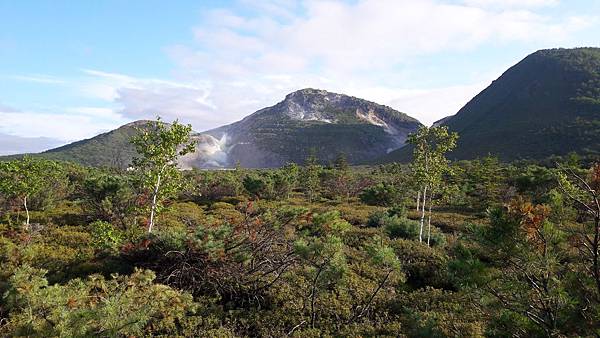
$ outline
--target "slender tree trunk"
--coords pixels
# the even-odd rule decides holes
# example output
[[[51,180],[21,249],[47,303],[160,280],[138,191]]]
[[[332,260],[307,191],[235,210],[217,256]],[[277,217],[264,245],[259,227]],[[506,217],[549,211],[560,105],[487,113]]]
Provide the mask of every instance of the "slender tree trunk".
[[[311,327],[313,328],[315,327],[316,315],[315,308],[317,287],[318,279],[324,267],[320,266],[319,266],[318,270],[312,284],[311,297]]]
[[[357,319],[362,317],[370,307],[373,301],[373,300],[377,294],[385,284],[391,274],[393,270],[389,270],[386,275],[384,279],[380,282],[376,289],[371,295],[366,305],[361,311],[359,314],[352,317],[351,322]]]
[[[161,181],[161,174],[158,174],[157,179],[157,180],[153,194],[153,198],[151,208],[150,220],[149,222],[148,233],[151,233],[153,228],[154,222],[154,217],[156,208],[157,198],[158,193]]]
[[[600,216],[597,215],[595,218],[595,222],[594,237],[592,249],[593,249],[593,273],[598,293],[598,297],[600,297],[600,256],[599,258],[600,252]]]
[[[419,189],[417,194],[416,205],[416,211],[419,212],[420,208],[419,210],[420,202],[421,194],[421,190]]]
[[[432,204],[432,200],[433,190],[432,190],[429,195],[429,199],[428,216],[428,228],[427,245],[430,246],[431,224],[431,218],[432,212],[431,214]]]
[[[419,238],[419,242],[422,242],[422,238],[424,225],[425,213],[425,209],[427,193],[427,185],[425,185],[423,192],[422,199],[421,212],[420,225]]]
[[[29,230],[30,220],[30,216],[27,203],[27,197],[26,195],[23,199],[23,202],[24,208],[26,212],[26,221],[25,226],[27,231]]]

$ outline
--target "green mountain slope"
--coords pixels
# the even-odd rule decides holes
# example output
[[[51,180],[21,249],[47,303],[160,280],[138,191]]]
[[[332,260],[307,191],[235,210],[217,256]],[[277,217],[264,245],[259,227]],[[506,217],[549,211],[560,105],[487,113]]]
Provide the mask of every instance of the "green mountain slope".
[[[450,129],[459,133],[460,137],[457,148],[450,156],[456,159],[469,159],[492,154],[504,160],[527,159],[542,159],[554,155],[564,155],[573,151],[584,155],[598,156],[600,152],[600,48],[578,48],[542,50],[532,54],[511,68],[463,107],[457,114],[443,121]],[[398,150],[383,158],[383,161],[406,160],[410,155],[410,148]]]
[[[136,135],[136,128],[144,125],[148,121],[136,121],[106,133],[101,134],[92,138],[79,141],[34,155],[48,159],[68,161],[90,166],[107,166],[125,168],[130,165],[132,160],[136,153],[134,148],[130,141],[132,136]]]

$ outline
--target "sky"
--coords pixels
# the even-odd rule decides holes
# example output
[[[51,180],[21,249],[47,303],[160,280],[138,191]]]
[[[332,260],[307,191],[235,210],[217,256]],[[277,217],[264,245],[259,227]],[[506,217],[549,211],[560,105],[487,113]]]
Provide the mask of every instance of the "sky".
[[[82,1],[60,0],[0,0],[0,154],[39,151],[99,134],[138,119],[162,118],[191,124],[198,132],[236,121],[261,108],[276,104],[292,91],[309,87],[352,95],[390,106],[428,124],[454,113],[512,65],[539,49],[562,47],[600,46],[600,0],[234,0],[228,1],[96,0]]]

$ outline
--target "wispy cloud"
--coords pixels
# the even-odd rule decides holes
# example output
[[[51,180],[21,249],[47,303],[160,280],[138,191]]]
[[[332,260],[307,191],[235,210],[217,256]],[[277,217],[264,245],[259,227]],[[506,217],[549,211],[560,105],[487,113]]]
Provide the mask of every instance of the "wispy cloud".
[[[0,133],[0,155],[7,155],[23,153],[35,153],[50,149],[65,144],[62,141],[55,139],[44,137],[37,137],[31,138],[5,134]]]
[[[0,133],[7,135],[18,136],[28,138],[50,137],[63,143],[91,137],[125,123],[129,121],[117,112],[109,108],[97,107],[69,107],[63,108],[58,111],[42,111],[20,110],[0,105]]]
[[[158,114],[168,120],[181,119],[199,126],[210,125],[221,122],[216,113],[217,107],[210,100],[210,85],[205,81],[177,81],[153,78],[141,78],[122,74],[86,69],[84,73],[90,76],[82,87],[83,92],[89,95],[117,105],[119,114],[128,119],[142,119],[155,118]]]
[[[12,107],[5,105],[4,105],[0,103],[0,112],[18,112],[18,110]]]
[[[46,75],[34,74],[36,75],[17,75],[11,76],[12,79],[20,81],[36,83],[44,84],[61,85],[68,83],[63,79],[57,77]]]
[[[463,3],[469,6],[491,8],[499,9],[516,8],[531,8],[548,7],[555,6],[559,4],[559,0],[464,0]]]

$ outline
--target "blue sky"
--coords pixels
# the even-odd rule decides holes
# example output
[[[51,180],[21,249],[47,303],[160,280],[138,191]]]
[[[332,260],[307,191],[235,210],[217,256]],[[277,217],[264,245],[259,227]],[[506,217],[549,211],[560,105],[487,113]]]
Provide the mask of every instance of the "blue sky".
[[[155,117],[158,113],[167,120],[178,118],[200,131],[235,121],[256,110],[276,103],[291,91],[306,87],[315,87],[349,94],[392,106],[428,124],[457,110],[510,66],[535,50],[556,47],[600,46],[600,0],[412,0],[294,1],[290,0],[178,1],[133,0],[123,1],[32,1],[0,0],[0,154],[39,150],[91,136],[137,119]]]

